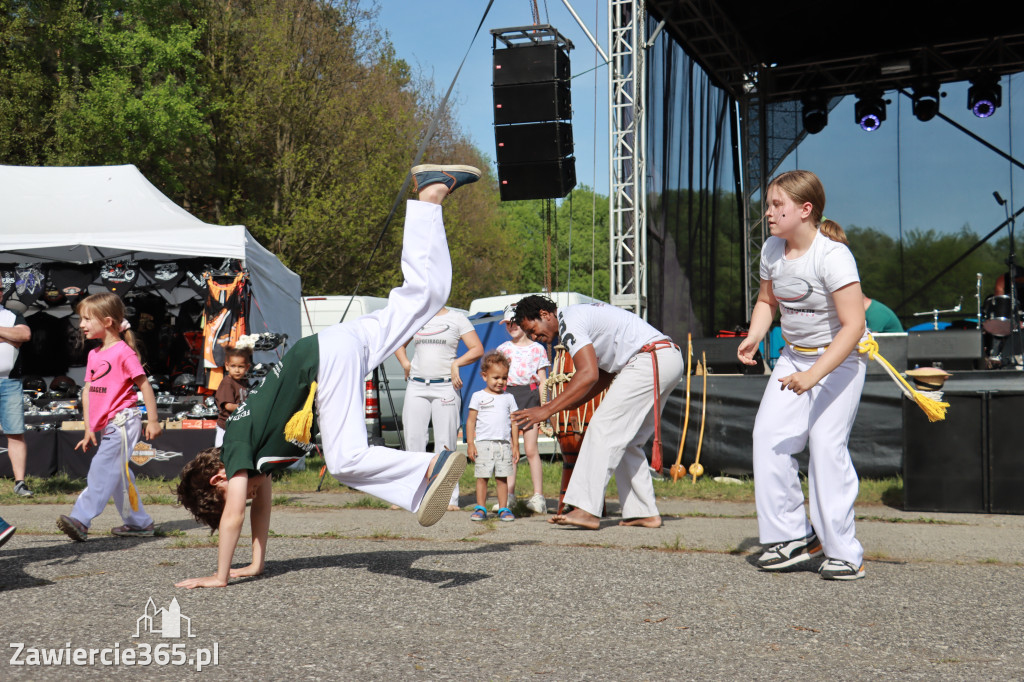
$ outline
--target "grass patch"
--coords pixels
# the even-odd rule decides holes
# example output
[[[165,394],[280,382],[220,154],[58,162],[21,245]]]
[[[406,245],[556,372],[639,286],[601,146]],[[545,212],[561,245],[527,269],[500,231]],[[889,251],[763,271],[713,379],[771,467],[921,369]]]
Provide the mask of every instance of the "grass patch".
[[[386,529],[382,529],[371,532],[372,533],[365,537],[369,539],[379,540],[394,539],[400,539],[402,536]]]
[[[687,548],[682,542],[681,536],[677,535],[676,536],[673,542],[663,541],[661,544],[661,549],[668,551],[679,552],[688,550]]]
[[[369,496],[364,496],[355,501],[346,503],[341,508],[350,509],[390,509],[390,505],[382,500]]]
[[[297,498],[290,495],[274,495],[271,502],[272,506],[289,506],[298,507],[305,506],[302,501]]]
[[[689,477],[673,482],[670,478],[654,480],[655,495],[661,499],[677,499],[742,502],[754,502],[754,483],[752,477],[745,477],[738,483],[715,482],[710,475],[703,475],[694,483]],[[0,484],[0,504],[55,504],[70,503],[85,486],[85,479],[72,479],[62,473],[46,479],[30,477],[27,482],[36,497],[25,499],[14,494],[11,485]],[[324,461],[320,456],[307,457],[305,471],[285,471],[275,476],[273,505],[278,506],[302,506],[301,502],[292,500],[290,495],[315,492],[320,484],[320,471]],[[881,479],[861,479],[857,506],[888,506],[900,509],[903,505],[903,480],[897,477]],[[178,480],[138,477],[136,485],[145,504],[176,505],[176,488]],[[552,462],[544,460],[542,464],[542,489],[547,499],[557,499],[561,486],[562,467],[560,461]],[[524,497],[534,488],[529,468],[523,460],[518,469],[516,492]],[[349,504],[345,507],[381,509],[389,506],[381,501],[367,497]],[[468,466],[459,482],[464,491],[473,491],[476,485],[472,466]],[[341,485],[328,475],[324,480],[322,489],[327,492],[355,492],[350,488]],[[607,489],[608,497],[618,497],[614,476]],[[496,498],[493,482],[489,491],[489,498]],[[803,479],[802,483],[806,498],[807,482]],[[521,499],[512,510],[520,509]]]
[[[213,548],[218,547],[218,540],[216,536],[199,538],[193,537],[187,537],[174,541],[170,546],[175,549]]]
[[[187,535],[184,530],[178,529],[162,530],[157,528],[154,533],[154,537],[183,537]]]

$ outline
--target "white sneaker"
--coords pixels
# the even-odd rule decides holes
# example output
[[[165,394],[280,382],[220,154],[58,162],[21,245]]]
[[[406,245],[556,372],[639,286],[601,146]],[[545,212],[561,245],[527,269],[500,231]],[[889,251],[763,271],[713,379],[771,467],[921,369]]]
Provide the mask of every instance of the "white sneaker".
[[[500,507],[498,503],[496,503],[492,506],[491,511],[493,513],[497,513]]]
[[[547,513],[546,500],[543,495],[538,493],[533,495],[527,502],[525,506],[532,512],[538,514],[543,514]]]

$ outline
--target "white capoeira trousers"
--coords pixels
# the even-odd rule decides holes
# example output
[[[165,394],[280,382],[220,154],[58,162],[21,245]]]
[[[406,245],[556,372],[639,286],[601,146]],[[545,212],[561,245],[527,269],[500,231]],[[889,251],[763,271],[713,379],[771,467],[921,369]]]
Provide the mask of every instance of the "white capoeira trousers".
[[[139,528],[147,527],[154,521],[143,508],[140,495],[138,511],[133,511],[127,499],[122,479],[122,472],[124,468],[124,446],[130,454],[141,437],[141,417],[138,410],[128,410],[130,416],[122,427],[113,425],[113,420],[104,428],[97,452],[91,462],[87,477],[87,487],[81,492],[74,505],[70,516],[89,528],[93,519],[101,514],[112,496],[118,512],[126,524]],[[129,474],[133,483],[135,478],[129,467]],[[122,429],[126,438],[126,443],[122,442]]]
[[[425,452],[405,452],[380,446],[368,446],[364,412],[365,376],[395,351],[443,307],[450,293],[452,270],[440,205],[410,200],[407,204],[401,260],[404,284],[390,292],[388,304],[385,308],[353,320],[332,326],[318,334],[319,364],[317,379],[316,406],[327,468],[339,482],[412,511],[417,511],[426,487],[424,479],[432,454]]]
[[[753,433],[753,462],[756,506],[760,540],[765,545],[792,540],[816,533],[828,558],[844,560],[860,567],[863,557],[863,548],[855,536],[854,505],[860,484],[848,450],[848,441],[858,409],[866,372],[866,362],[856,350],[839,366],[803,395],[780,389],[779,378],[809,369],[818,357],[799,354],[786,347],[775,366],[759,407]],[[798,464],[793,455],[801,451],[809,445],[808,477],[810,524],[805,513]]]
[[[461,411],[461,396],[450,381],[429,384],[409,379],[407,383],[403,406],[403,422],[406,447],[411,451],[425,451],[428,444],[429,427],[433,426],[434,452],[439,454],[444,449],[456,449]],[[459,491],[457,484],[451,496],[451,504],[458,505]]]
[[[563,501],[596,516],[602,513],[605,491],[612,474],[616,476],[622,518],[642,518],[658,515],[652,481],[643,446],[654,432],[654,400],[652,359],[650,353],[637,353],[618,374],[589,423],[574,470]],[[659,405],[663,408],[669,395],[682,378],[684,371],[682,356],[678,348],[668,347],[657,350],[658,359],[660,399]]]

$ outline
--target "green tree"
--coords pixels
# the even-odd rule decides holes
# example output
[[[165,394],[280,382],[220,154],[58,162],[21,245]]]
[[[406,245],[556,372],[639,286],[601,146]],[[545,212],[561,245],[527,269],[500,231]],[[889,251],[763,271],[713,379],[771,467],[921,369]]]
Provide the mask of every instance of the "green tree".
[[[500,212],[501,227],[515,246],[514,256],[519,277],[496,285],[490,296],[503,289],[512,292],[542,291],[549,280],[552,290],[558,291],[567,289],[603,300],[609,300],[609,253],[608,199],[585,186],[580,186],[558,202],[551,201],[550,222],[548,218],[548,200],[502,202]]]

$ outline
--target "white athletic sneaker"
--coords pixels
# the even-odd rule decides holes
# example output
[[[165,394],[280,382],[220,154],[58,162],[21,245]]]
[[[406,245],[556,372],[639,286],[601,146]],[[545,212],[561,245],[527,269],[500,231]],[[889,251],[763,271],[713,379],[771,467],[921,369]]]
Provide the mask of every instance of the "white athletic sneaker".
[[[544,496],[538,493],[531,496],[529,500],[527,501],[525,506],[532,512],[536,514],[545,514],[547,511],[546,500]]]
[[[856,580],[864,577],[865,573],[863,563],[859,568],[850,562],[836,559],[826,559],[821,565],[819,569],[819,573],[822,579],[829,580]]]
[[[813,532],[806,537],[772,545],[758,558],[756,564],[759,569],[769,571],[786,569],[809,561],[813,558],[823,554],[822,545]]]

